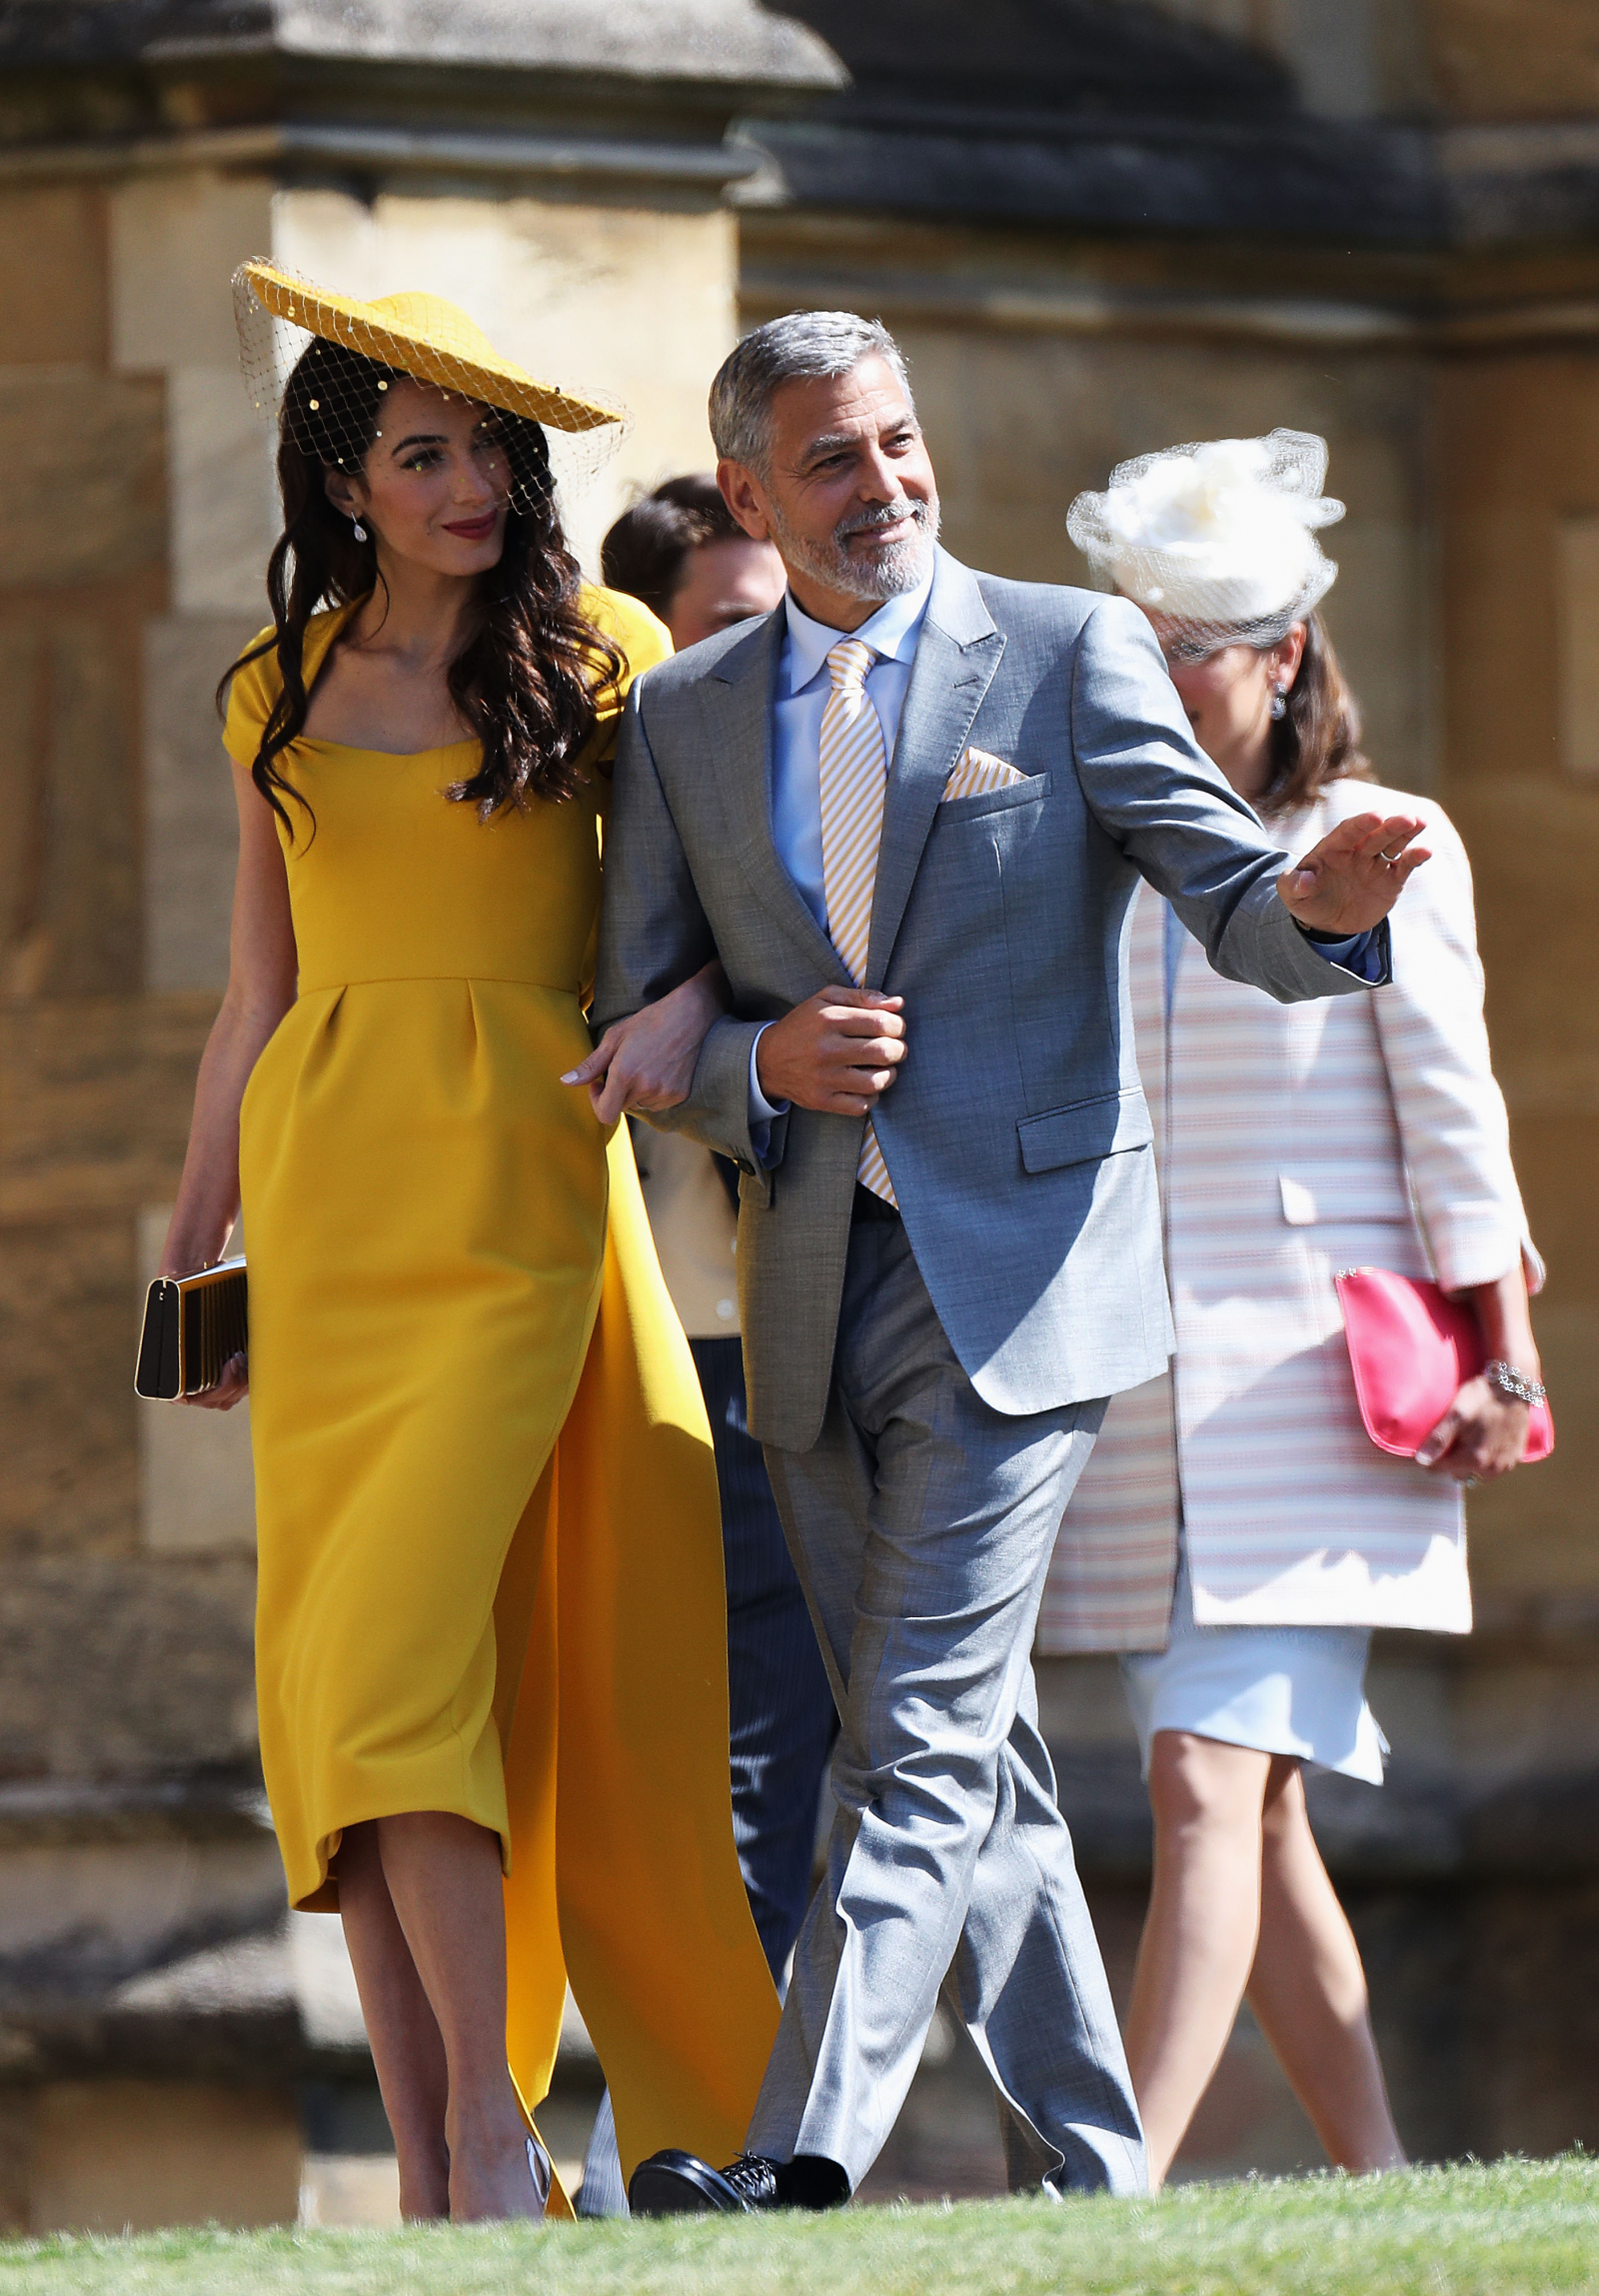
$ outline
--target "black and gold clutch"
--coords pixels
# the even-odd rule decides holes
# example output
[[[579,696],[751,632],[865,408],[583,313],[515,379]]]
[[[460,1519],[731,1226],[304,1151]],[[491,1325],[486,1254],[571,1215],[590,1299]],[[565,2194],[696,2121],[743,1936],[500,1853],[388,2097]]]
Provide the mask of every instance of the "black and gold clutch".
[[[240,1255],[188,1276],[155,1279],[149,1286],[135,1373],[135,1393],[143,1398],[173,1400],[203,1392],[218,1384],[230,1357],[247,1351],[248,1329],[246,1259]]]

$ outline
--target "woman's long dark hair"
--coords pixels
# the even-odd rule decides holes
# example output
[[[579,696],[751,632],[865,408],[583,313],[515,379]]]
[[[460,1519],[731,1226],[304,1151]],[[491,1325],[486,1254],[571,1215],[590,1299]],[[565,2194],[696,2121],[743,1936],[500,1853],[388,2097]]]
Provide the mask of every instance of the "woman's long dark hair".
[[[580,758],[595,734],[601,703],[617,694],[626,668],[618,650],[585,620],[578,605],[580,571],[559,524],[545,433],[531,420],[492,409],[513,473],[503,555],[478,584],[476,624],[446,674],[451,700],[483,750],[479,771],[447,792],[452,800],[475,803],[484,819],[508,806],[526,809],[536,797],[559,801],[573,796],[586,779]],[[309,802],[280,769],[280,759],[305,730],[310,698],[304,676],[304,634],[314,612],[364,598],[381,582],[375,542],[355,540],[351,520],[327,499],[328,471],[358,472],[378,434],[386,390],[403,374],[319,337],[297,362],[284,395],[277,462],[285,528],[268,561],[267,585],[275,636],[237,659],[218,686],[219,709],[235,673],[275,648],[282,682],[251,769],[256,786],[291,834],[290,797],[310,816]]]
[[[1338,779],[1372,779],[1372,769],[1360,746],[1362,727],[1360,708],[1346,681],[1319,612],[1312,610],[1305,619],[1306,637],[1298,672],[1287,694],[1284,716],[1271,724],[1270,741],[1273,778],[1263,797],[1255,801],[1257,811],[1266,818],[1290,814],[1310,805],[1326,784]]]

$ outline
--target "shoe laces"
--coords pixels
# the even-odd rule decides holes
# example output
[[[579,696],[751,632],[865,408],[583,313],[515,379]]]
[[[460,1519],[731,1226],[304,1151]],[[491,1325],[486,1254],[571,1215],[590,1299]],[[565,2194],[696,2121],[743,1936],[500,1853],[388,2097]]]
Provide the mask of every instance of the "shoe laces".
[[[777,2199],[779,2190],[778,2164],[765,2156],[749,2153],[740,2156],[721,2173],[743,2201],[749,2204],[770,2203]]]

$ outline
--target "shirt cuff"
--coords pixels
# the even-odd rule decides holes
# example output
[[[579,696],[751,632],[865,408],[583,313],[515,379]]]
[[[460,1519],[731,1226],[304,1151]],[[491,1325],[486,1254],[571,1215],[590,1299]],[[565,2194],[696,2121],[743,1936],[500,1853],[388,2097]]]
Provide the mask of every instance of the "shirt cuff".
[[[773,1023],[768,1023],[756,1032],[751,1044],[749,1075],[749,1127],[752,1146],[763,1164],[769,1160],[771,1148],[770,1130],[772,1122],[789,1111],[792,1105],[788,1102],[774,1104],[764,1095],[759,1080],[757,1055],[761,1038]]]
[[[1391,964],[1387,932],[1382,924],[1352,937],[1333,936],[1300,925],[1296,919],[1296,928],[1324,960],[1370,986],[1386,986],[1391,979]]]

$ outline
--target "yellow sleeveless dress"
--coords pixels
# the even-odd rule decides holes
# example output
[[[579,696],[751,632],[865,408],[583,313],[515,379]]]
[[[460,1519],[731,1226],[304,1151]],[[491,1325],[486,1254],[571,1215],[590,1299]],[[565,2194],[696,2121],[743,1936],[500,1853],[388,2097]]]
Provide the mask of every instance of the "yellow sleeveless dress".
[[[579,798],[482,821],[440,792],[476,769],[474,744],[399,757],[302,739],[284,767],[314,809],[283,839],[300,967],[298,999],[263,1052],[243,1097],[240,1171],[250,1278],[250,1369],[259,1538],[258,1691],[263,1768],[294,1905],[336,1909],[331,1863],[346,1825],[407,1810],[451,1810],[500,1833],[506,1882],[510,2065],[530,2110],[547,2094],[568,1976],[613,2088],[623,2167],[670,2143],[722,2160],[741,2150],[776,2027],[778,2007],[740,1875],[731,1827],[725,1592],[715,1467],[699,1385],[650,1240],[626,1126],[607,1140],[584,1094],[558,1082],[590,1049],[583,1009],[599,916],[602,775]],[[224,741],[247,767],[280,684],[273,652],[235,676]],[[589,590],[584,607],[640,672],[671,649],[662,627],[631,599]],[[307,632],[308,681],[345,616],[329,613]],[[614,709],[596,751],[615,743]]]

